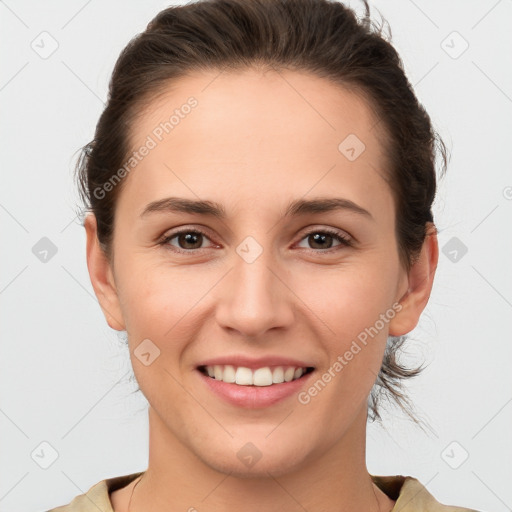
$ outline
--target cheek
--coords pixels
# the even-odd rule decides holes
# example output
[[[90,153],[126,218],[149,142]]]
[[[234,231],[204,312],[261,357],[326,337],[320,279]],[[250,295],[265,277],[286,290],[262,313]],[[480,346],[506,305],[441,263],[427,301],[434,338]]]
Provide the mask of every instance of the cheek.
[[[147,399],[161,415],[174,414],[176,409],[187,411],[190,406],[182,386],[182,369],[180,365],[190,339],[194,337],[201,324],[197,316],[201,308],[196,306],[199,300],[211,286],[204,280],[194,283],[181,271],[174,271],[151,268],[145,265],[144,271],[128,273],[123,290],[123,313],[127,328],[131,360],[134,373],[140,388]],[[147,365],[139,357],[144,346],[144,352],[150,352],[151,362]]]
[[[326,325],[330,328],[320,331],[325,334],[321,342],[328,355],[327,367],[321,368],[317,377],[310,388],[306,389],[301,403],[309,403],[316,415],[324,415],[324,423],[336,429],[355,414],[365,403],[381,367],[390,321],[395,316],[395,311],[392,307],[394,278],[393,270],[385,265],[355,265],[326,273],[325,270],[315,275],[310,275],[307,280],[302,282],[301,296],[307,296],[306,305],[315,312],[314,318],[317,325]],[[307,288],[310,294],[304,295]],[[311,282],[315,282],[315,286],[311,287]]]
[[[332,413],[332,407],[328,407],[333,417],[324,421],[338,421],[353,414],[356,409],[364,404],[379,372],[388,336],[389,323],[395,314],[393,304],[396,270],[393,266],[393,258],[362,262],[327,272],[323,270],[303,281],[300,294],[307,297],[307,305],[328,329],[321,328],[325,334],[322,343],[328,354],[328,367],[319,371],[319,378],[328,383],[317,406],[335,403],[337,412]],[[323,389],[322,382],[315,387]],[[309,295],[304,295],[306,289],[310,290]],[[312,388],[313,395],[319,391]]]
[[[361,331],[374,325],[379,318],[392,306],[396,284],[396,271],[392,266],[375,262],[371,264],[360,263],[331,269],[320,269],[295,281],[297,295],[302,298],[306,304],[334,333],[327,331],[339,340],[348,340],[356,337]]]
[[[160,265],[149,265],[136,259],[131,260],[125,259],[121,279],[123,284],[120,299],[126,324],[139,333],[146,329],[161,338],[186,315],[208,289],[207,275],[200,279],[194,278],[192,274],[181,269],[175,269],[165,268]]]
[[[169,375],[165,373],[164,368],[177,378],[181,380],[182,363],[187,357],[187,351],[190,340],[199,338],[207,320],[214,314],[212,310],[205,311],[208,293],[220,279],[213,271],[200,273],[191,269],[154,267],[145,265],[143,271],[127,273],[123,294],[123,314],[128,334],[133,366],[141,387],[159,379],[169,380]],[[147,338],[158,347],[158,357],[155,361],[156,370],[148,373],[136,359],[137,347]]]

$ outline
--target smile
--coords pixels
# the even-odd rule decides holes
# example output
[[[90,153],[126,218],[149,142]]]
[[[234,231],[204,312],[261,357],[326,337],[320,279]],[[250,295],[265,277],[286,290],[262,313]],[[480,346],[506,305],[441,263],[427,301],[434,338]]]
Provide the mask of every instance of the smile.
[[[241,366],[224,365],[199,366],[199,371],[209,377],[226,383],[235,384],[242,386],[269,386],[289,382],[300,379],[304,375],[312,372],[314,368],[310,367],[279,366],[271,367],[267,366],[259,368],[253,369]]]

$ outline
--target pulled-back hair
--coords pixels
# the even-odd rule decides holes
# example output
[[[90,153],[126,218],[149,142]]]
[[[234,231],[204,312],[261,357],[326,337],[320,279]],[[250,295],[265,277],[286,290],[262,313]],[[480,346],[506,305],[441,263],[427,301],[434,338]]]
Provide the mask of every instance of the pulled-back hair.
[[[401,264],[408,271],[417,257],[433,220],[432,205],[436,190],[436,160],[441,155],[442,173],[446,170],[447,157],[445,145],[433,128],[429,116],[417,99],[405,74],[400,57],[383,32],[383,25],[377,26],[371,19],[368,3],[364,0],[365,14],[359,17],[354,11],[335,0],[200,0],[189,4],[170,7],[162,11],[150,22],[145,30],[130,41],[118,58],[111,78],[107,104],[98,122],[93,140],[83,147],[76,168],[79,192],[86,209],[93,212],[97,220],[98,240],[107,258],[112,258],[113,227],[117,201],[126,179],[99,196],[95,191],[103,188],[123,165],[130,153],[130,130],[144,107],[174,81],[198,71],[244,70],[249,68],[306,71],[362,96],[377,117],[376,127],[381,138],[386,159],[385,174],[394,198],[396,221],[396,236]],[[381,368],[368,400],[369,418],[381,420],[378,408],[382,394],[392,399],[418,424],[402,386],[403,380],[418,375],[424,368],[407,368],[399,363],[398,354],[407,336],[389,336]]]

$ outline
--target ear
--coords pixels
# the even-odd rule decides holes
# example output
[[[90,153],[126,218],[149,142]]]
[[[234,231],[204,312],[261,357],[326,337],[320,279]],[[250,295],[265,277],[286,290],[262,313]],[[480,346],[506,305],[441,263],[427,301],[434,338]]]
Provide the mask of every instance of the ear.
[[[84,221],[87,238],[87,265],[92,285],[101,308],[108,324],[112,329],[120,331],[125,330],[125,327],[115,284],[114,277],[109,260],[100,245],[97,235],[97,222],[94,214],[89,213]]]
[[[437,229],[433,223],[427,223],[427,234],[420,253],[417,260],[412,265],[407,277],[408,288],[405,293],[401,292],[397,298],[402,308],[389,323],[389,336],[400,336],[408,333],[415,328],[419,320],[420,316],[428,301],[432,289],[434,277],[438,262],[439,250],[437,236]]]

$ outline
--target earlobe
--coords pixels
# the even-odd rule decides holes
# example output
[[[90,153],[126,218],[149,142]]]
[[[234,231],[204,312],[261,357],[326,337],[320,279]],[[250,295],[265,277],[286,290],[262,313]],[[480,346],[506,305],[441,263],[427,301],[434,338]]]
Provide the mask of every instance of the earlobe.
[[[398,298],[401,308],[398,314],[390,321],[389,328],[389,336],[399,336],[407,334],[415,328],[431,294],[435,273],[437,266],[439,253],[436,226],[432,223],[428,223],[427,230],[427,234],[420,253],[417,259],[412,265],[408,275],[408,288],[405,294]]]
[[[101,308],[108,324],[112,329],[120,331],[125,330],[125,327],[112,271],[110,263],[106,255],[100,246],[97,236],[97,225],[95,215],[89,212],[84,221],[87,238],[87,264],[92,286]]]

